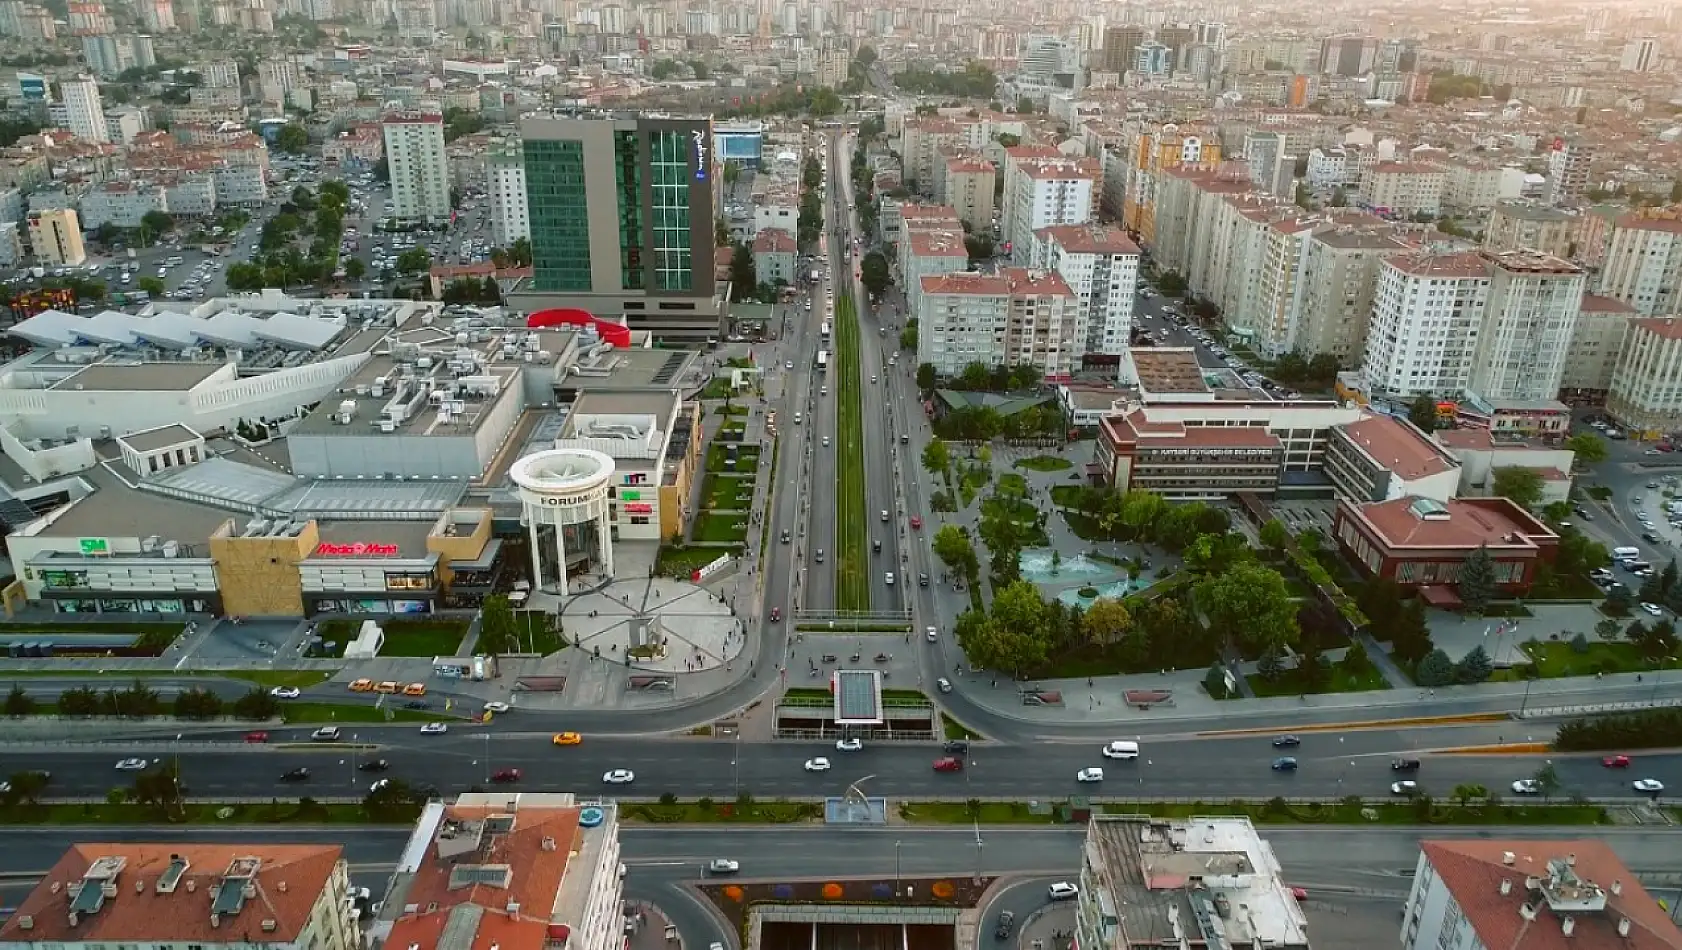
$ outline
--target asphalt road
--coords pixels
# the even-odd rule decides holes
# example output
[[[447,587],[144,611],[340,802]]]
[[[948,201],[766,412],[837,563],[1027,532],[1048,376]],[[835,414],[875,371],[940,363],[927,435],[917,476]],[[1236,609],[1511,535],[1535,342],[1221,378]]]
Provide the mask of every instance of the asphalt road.
[[[304,730],[273,730],[269,747],[232,741],[220,746],[199,742],[111,742],[97,747],[15,747],[5,769],[38,768],[52,771],[52,796],[100,796],[133,778],[113,767],[119,758],[178,759],[184,781],[196,796],[358,795],[378,776],[435,784],[445,794],[485,784],[491,771],[521,768],[523,787],[592,789],[626,795],[732,796],[745,791],[760,797],[836,795],[859,779],[869,793],[891,797],[1032,798],[1076,795],[1175,798],[1383,796],[1389,794],[1391,757],[1401,754],[1424,760],[1414,779],[1433,795],[1446,796],[1459,784],[1480,784],[1507,795],[1512,781],[1532,777],[1545,761],[1552,761],[1561,780],[1560,797],[1579,793],[1592,798],[1635,797],[1628,783],[1637,778],[1658,778],[1673,790],[1682,788],[1682,754],[1638,755],[1631,769],[1604,769],[1596,756],[1432,756],[1417,734],[1390,730],[1304,737],[1299,749],[1275,749],[1267,736],[1171,741],[1146,739],[1139,761],[1105,761],[1097,744],[1041,744],[1028,753],[1020,747],[977,744],[961,773],[934,772],[932,762],[941,754],[933,744],[874,744],[857,753],[841,753],[831,743],[767,743],[591,737],[578,747],[554,747],[548,734],[475,733],[459,727],[446,736],[421,736],[417,727],[373,729],[346,726],[361,748],[310,743],[278,749],[274,744],[303,736]],[[637,780],[629,786],[603,786],[600,775],[619,768],[634,770]],[[1077,783],[1077,770],[1103,766],[1107,779],[1100,783]],[[391,769],[379,776],[357,770],[369,758],[388,759]],[[313,771],[309,782],[282,783],[281,774],[302,765]],[[1269,765],[1281,754],[1297,758],[1296,772],[1274,771]],[[832,763],[829,772],[808,772],[802,763],[820,755]],[[1437,731],[1441,746],[1467,739],[1451,730]]]

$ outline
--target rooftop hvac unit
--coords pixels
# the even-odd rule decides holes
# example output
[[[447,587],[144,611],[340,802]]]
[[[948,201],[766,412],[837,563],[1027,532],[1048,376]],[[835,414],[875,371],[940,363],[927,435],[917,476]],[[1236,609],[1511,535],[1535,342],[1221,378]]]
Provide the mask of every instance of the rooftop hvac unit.
[[[418,368],[423,370],[432,368],[433,360],[430,356],[422,356],[417,361],[416,365]]]
[[[342,400],[339,406],[339,412],[341,415],[352,416],[356,413],[357,405],[356,400]]]
[[[162,556],[169,559],[178,558],[180,551],[180,546],[178,541],[174,540],[170,540],[163,543],[162,548]]]
[[[383,433],[394,433],[398,423],[391,419],[383,419],[378,422],[379,430]]]

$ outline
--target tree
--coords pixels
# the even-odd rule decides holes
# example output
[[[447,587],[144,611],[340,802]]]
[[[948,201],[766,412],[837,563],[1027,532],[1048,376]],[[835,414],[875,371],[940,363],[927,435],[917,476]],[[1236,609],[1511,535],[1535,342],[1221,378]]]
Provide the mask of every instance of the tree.
[[[172,714],[178,718],[203,721],[214,718],[221,714],[223,705],[221,698],[217,694],[195,687],[177,694],[172,704]]]
[[[424,247],[415,247],[404,251],[397,259],[397,268],[400,273],[411,274],[427,271],[431,265],[430,253]]]
[[[1206,577],[1199,581],[1194,589],[1197,606],[1218,632],[1248,646],[1252,651],[1280,650],[1295,643],[1299,635],[1295,604],[1282,576],[1276,571],[1253,562],[1238,565],[1223,573]]]
[[[141,277],[137,283],[138,289],[151,295],[156,296],[163,295],[167,290],[167,285],[163,279],[153,276]]]
[[[1270,647],[1260,656],[1257,669],[1258,673],[1267,680],[1277,680],[1285,672],[1283,662],[1278,652]]]
[[[14,684],[5,701],[4,711],[7,716],[17,718],[31,715],[36,708],[36,702],[20,684]]]
[[[1102,646],[1110,646],[1121,642],[1134,627],[1131,615],[1120,600],[1112,598],[1099,598],[1086,610],[1081,619],[1082,631],[1090,642]]]
[[[362,260],[356,257],[352,257],[344,262],[343,267],[347,279],[353,281],[361,281],[366,274],[366,266]]]
[[[1616,620],[1611,618],[1605,618],[1597,622],[1595,629],[1596,635],[1603,641],[1611,642],[1617,639],[1620,633],[1620,626]]]
[[[1492,661],[1482,645],[1478,645],[1468,652],[1456,666],[1455,677],[1460,683],[1473,684],[1485,682],[1493,672]]]
[[[1447,654],[1440,649],[1433,649],[1418,664],[1415,674],[1415,680],[1419,686],[1431,688],[1450,685],[1455,680],[1455,667]]]
[[[291,154],[300,154],[308,148],[308,133],[302,125],[295,123],[289,123],[278,132],[275,141],[275,146],[278,151]]]
[[[1277,518],[1272,518],[1261,526],[1258,533],[1261,541],[1265,546],[1275,551],[1281,551],[1289,545],[1290,537],[1289,530],[1282,521]]]
[[[916,373],[916,385],[925,392],[933,390],[938,380],[938,374],[932,363],[923,363],[918,366]]]
[[[935,534],[933,542],[933,549],[939,559],[952,571],[962,576],[967,580],[973,580],[979,571],[979,559],[972,541],[966,532],[958,526],[949,524],[941,527]]]
[[[758,285],[755,260],[752,250],[745,243],[736,245],[732,254],[730,268],[732,300],[739,302],[752,299]]]
[[[1451,797],[1463,807],[1467,806],[1474,800],[1482,800],[1488,798],[1488,788],[1479,784],[1463,783],[1455,786]]]
[[[1605,440],[1591,432],[1583,432],[1566,439],[1565,447],[1574,453],[1574,465],[1579,467],[1598,464],[1608,459],[1609,451]]]
[[[1532,777],[1542,798],[1546,800],[1561,788],[1561,780],[1553,763],[1548,761],[1538,768]]]
[[[925,470],[932,474],[938,475],[947,471],[950,464],[950,453],[945,441],[938,438],[932,438],[922,451],[922,463]]]
[[[1428,393],[1421,393],[1410,403],[1407,416],[1408,420],[1415,426],[1425,433],[1431,433],[1438,428],[1438,413],[1436,400]]]
[[[141,226],[153,234],[158,235],[166,233],[172,229],[175,223],[173,217],[164,211],[153,210],[145,213],[141,220]]]
[[[1032,114],[1035,110],[1035,105],[1032,99],[1026,96],[1019,96],[1015,106],[1015,111],[1019,114]]]
[[[165,762],[136,774],[131,797],[138,803],[166,809],[181,805],[183,790],[175,764]]]
[[[1430,633],[1425,607],[1422,601],[1416,598],[1411,600],[1402,608],[1391,632],[1392,654],[1399,662],[1418,664],[1435,649]]]
[[[1632,605],[1632,599],[1627,587],[1620,586],[1610,589],[1602,605],[1602,611],[1614,616],[1622,616],[1627,615]]]
[[[481,609],[480,623],[479,648],[489,655],[499,655],[511,652],[518,652],[519,646],[514,616],[510,601],[506,595],[497,594],[487,597]]]
[[[1515,466],[1498,467],[1494,470],[1491,489],[1493,495],[1506,498],[1514,503],[1527,510],[1533,509],[1540,503],[1545,486],[1540,475],[1535,469]]]
[[[879,298],[891,283],[888,263],[884,255],[878,251],[871,251],[864,256],[860,264],[861,273],[860,278],[865,290],[874,298]]]
[[[56,706],[60,715],[72,717],[87,717],[98,715],[101,709],[100,694],[90,686],[80,686],[67,689],[60,693]]]
[[[37,804],[40,796],[49,782],[49,773],[38,770],[24,770],[12,774],[7,781],[8,786],[4,793],[4,801],[8,804],[23,802],[32,805]]]
[[[280,713],[280,701],[266,690],[261,687],[254,687],[232,704],[232,714],[241,719],[256,721],[274,718]]]
[[[1457,591],[1461,600],[1468,610],[1475,615],[1480,615],[1494,597],[1496,590],[1495,574],[1493,561],[1486,546],[1481,546],[1466,557],[1461,567],[1457,583]]]
[[[1205,676],[1204,685],[1205,689],[1211,697],[1218,700],[1228,698],[1229,692],[1227,688],[1227,673],[1225,667],[1218,662],[1211,666]]]

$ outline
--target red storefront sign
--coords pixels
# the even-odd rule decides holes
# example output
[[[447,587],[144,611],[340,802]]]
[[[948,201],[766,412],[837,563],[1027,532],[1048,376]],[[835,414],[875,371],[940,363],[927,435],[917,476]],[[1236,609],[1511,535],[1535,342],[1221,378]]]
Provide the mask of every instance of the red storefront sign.
[[[320,543],[313,554],[317,557],[396,557],[399,552],[398,545],[385,543]]]
[[[624,506],[627,513],[634,514],[645,514],[652,513],[653,507],[650,503],[629,503]]]

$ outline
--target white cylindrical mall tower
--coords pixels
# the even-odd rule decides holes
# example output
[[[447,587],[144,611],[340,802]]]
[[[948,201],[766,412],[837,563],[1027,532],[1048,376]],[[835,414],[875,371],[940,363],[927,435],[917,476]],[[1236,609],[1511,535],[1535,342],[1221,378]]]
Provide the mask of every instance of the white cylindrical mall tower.
[[[597,574],[613,577],[612,529],[608,493],[615,466],[612,457],[598,451],[571,448],[541,451],[518,459],[509,470],[522,502],[522,521],[528,528],[535,587],[564,595],[568,594],[569,567],[595,566]]]

